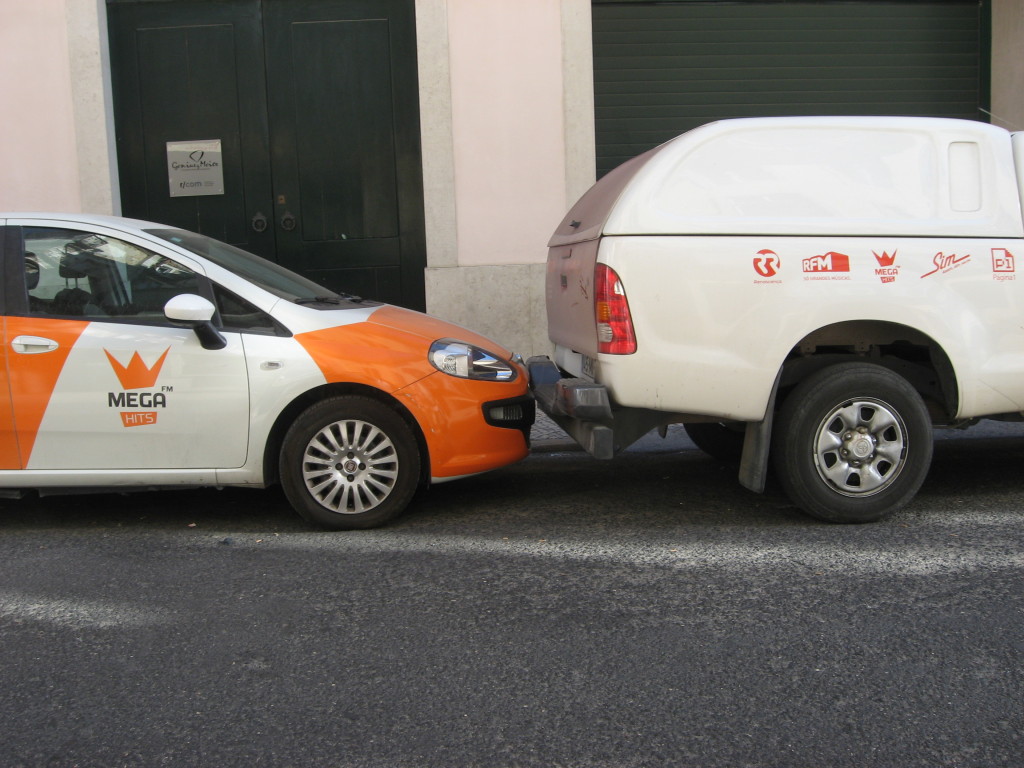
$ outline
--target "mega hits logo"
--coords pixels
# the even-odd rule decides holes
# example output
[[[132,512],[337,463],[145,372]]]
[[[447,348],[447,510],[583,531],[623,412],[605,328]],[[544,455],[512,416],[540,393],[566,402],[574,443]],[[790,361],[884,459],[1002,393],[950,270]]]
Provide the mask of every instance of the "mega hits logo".
[[[156,424],[158,411],[151,409],[166,408],[168,387],[163,387],[160,391],[155,390],[157,380],[170,348],[169,346],[151,366],[147,366],[136,350],[127,365],[122,365],[106,348],[104,351],[124,391],[108,393],[108,408],[132,409],[120,411],[123,427],[130,427]]]
[[[880,254],[873,251],[874,256],[879,266],[875,270],[875,275],[879,277],[882,283],[891,283],[895,281],[899,274],[899,266],[895,264],[897,253],[895,250],[891,255],[884,251]]]

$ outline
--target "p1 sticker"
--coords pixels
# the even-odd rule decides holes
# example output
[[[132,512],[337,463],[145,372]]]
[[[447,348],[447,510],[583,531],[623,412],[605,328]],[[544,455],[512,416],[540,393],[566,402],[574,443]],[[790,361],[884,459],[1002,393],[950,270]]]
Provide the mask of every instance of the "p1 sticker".
[[[999,281],[1010,281],[1015,280],[1015,256],[1005,248],[994,248],[991,250],[992,256],[993,279]]]

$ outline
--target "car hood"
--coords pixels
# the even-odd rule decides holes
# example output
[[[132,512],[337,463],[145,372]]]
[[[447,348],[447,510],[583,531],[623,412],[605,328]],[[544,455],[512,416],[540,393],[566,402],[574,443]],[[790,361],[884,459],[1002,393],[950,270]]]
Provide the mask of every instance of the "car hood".
[[[482,335],[457,325],[426,314],[386,304],[373,312],[367,322],[419,337],[429,344],[436,340],[445,338],[458,340],[477,346],[506,359],[510,358],[512,354],[507,348]]]

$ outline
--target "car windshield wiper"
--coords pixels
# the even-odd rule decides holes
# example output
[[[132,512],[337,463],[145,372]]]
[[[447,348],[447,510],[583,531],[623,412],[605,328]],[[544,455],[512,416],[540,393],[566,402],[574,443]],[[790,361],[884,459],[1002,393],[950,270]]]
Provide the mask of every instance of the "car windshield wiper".
[[[361,297],[347,294],[340,294],[336,296],[322,296],[302,298],[295,299],[294,303],[303,305],[308,304],[331,304],[336,305],[341,304],[343,301],[357,303],[364,301]]]

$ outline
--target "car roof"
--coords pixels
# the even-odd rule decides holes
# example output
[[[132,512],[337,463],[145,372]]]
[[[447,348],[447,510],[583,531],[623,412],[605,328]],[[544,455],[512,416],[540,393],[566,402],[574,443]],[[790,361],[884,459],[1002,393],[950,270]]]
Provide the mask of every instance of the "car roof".
[[[158,228],[167,229],[168,225],[153,222],[110,215],[82,213],[35,211],[26,212],[20,211],[0,211],[0,220],[11,219],[32,219],[52,221],[58,221],[84,225],[96,225],[129,230],[135,229],[140,230]]]

